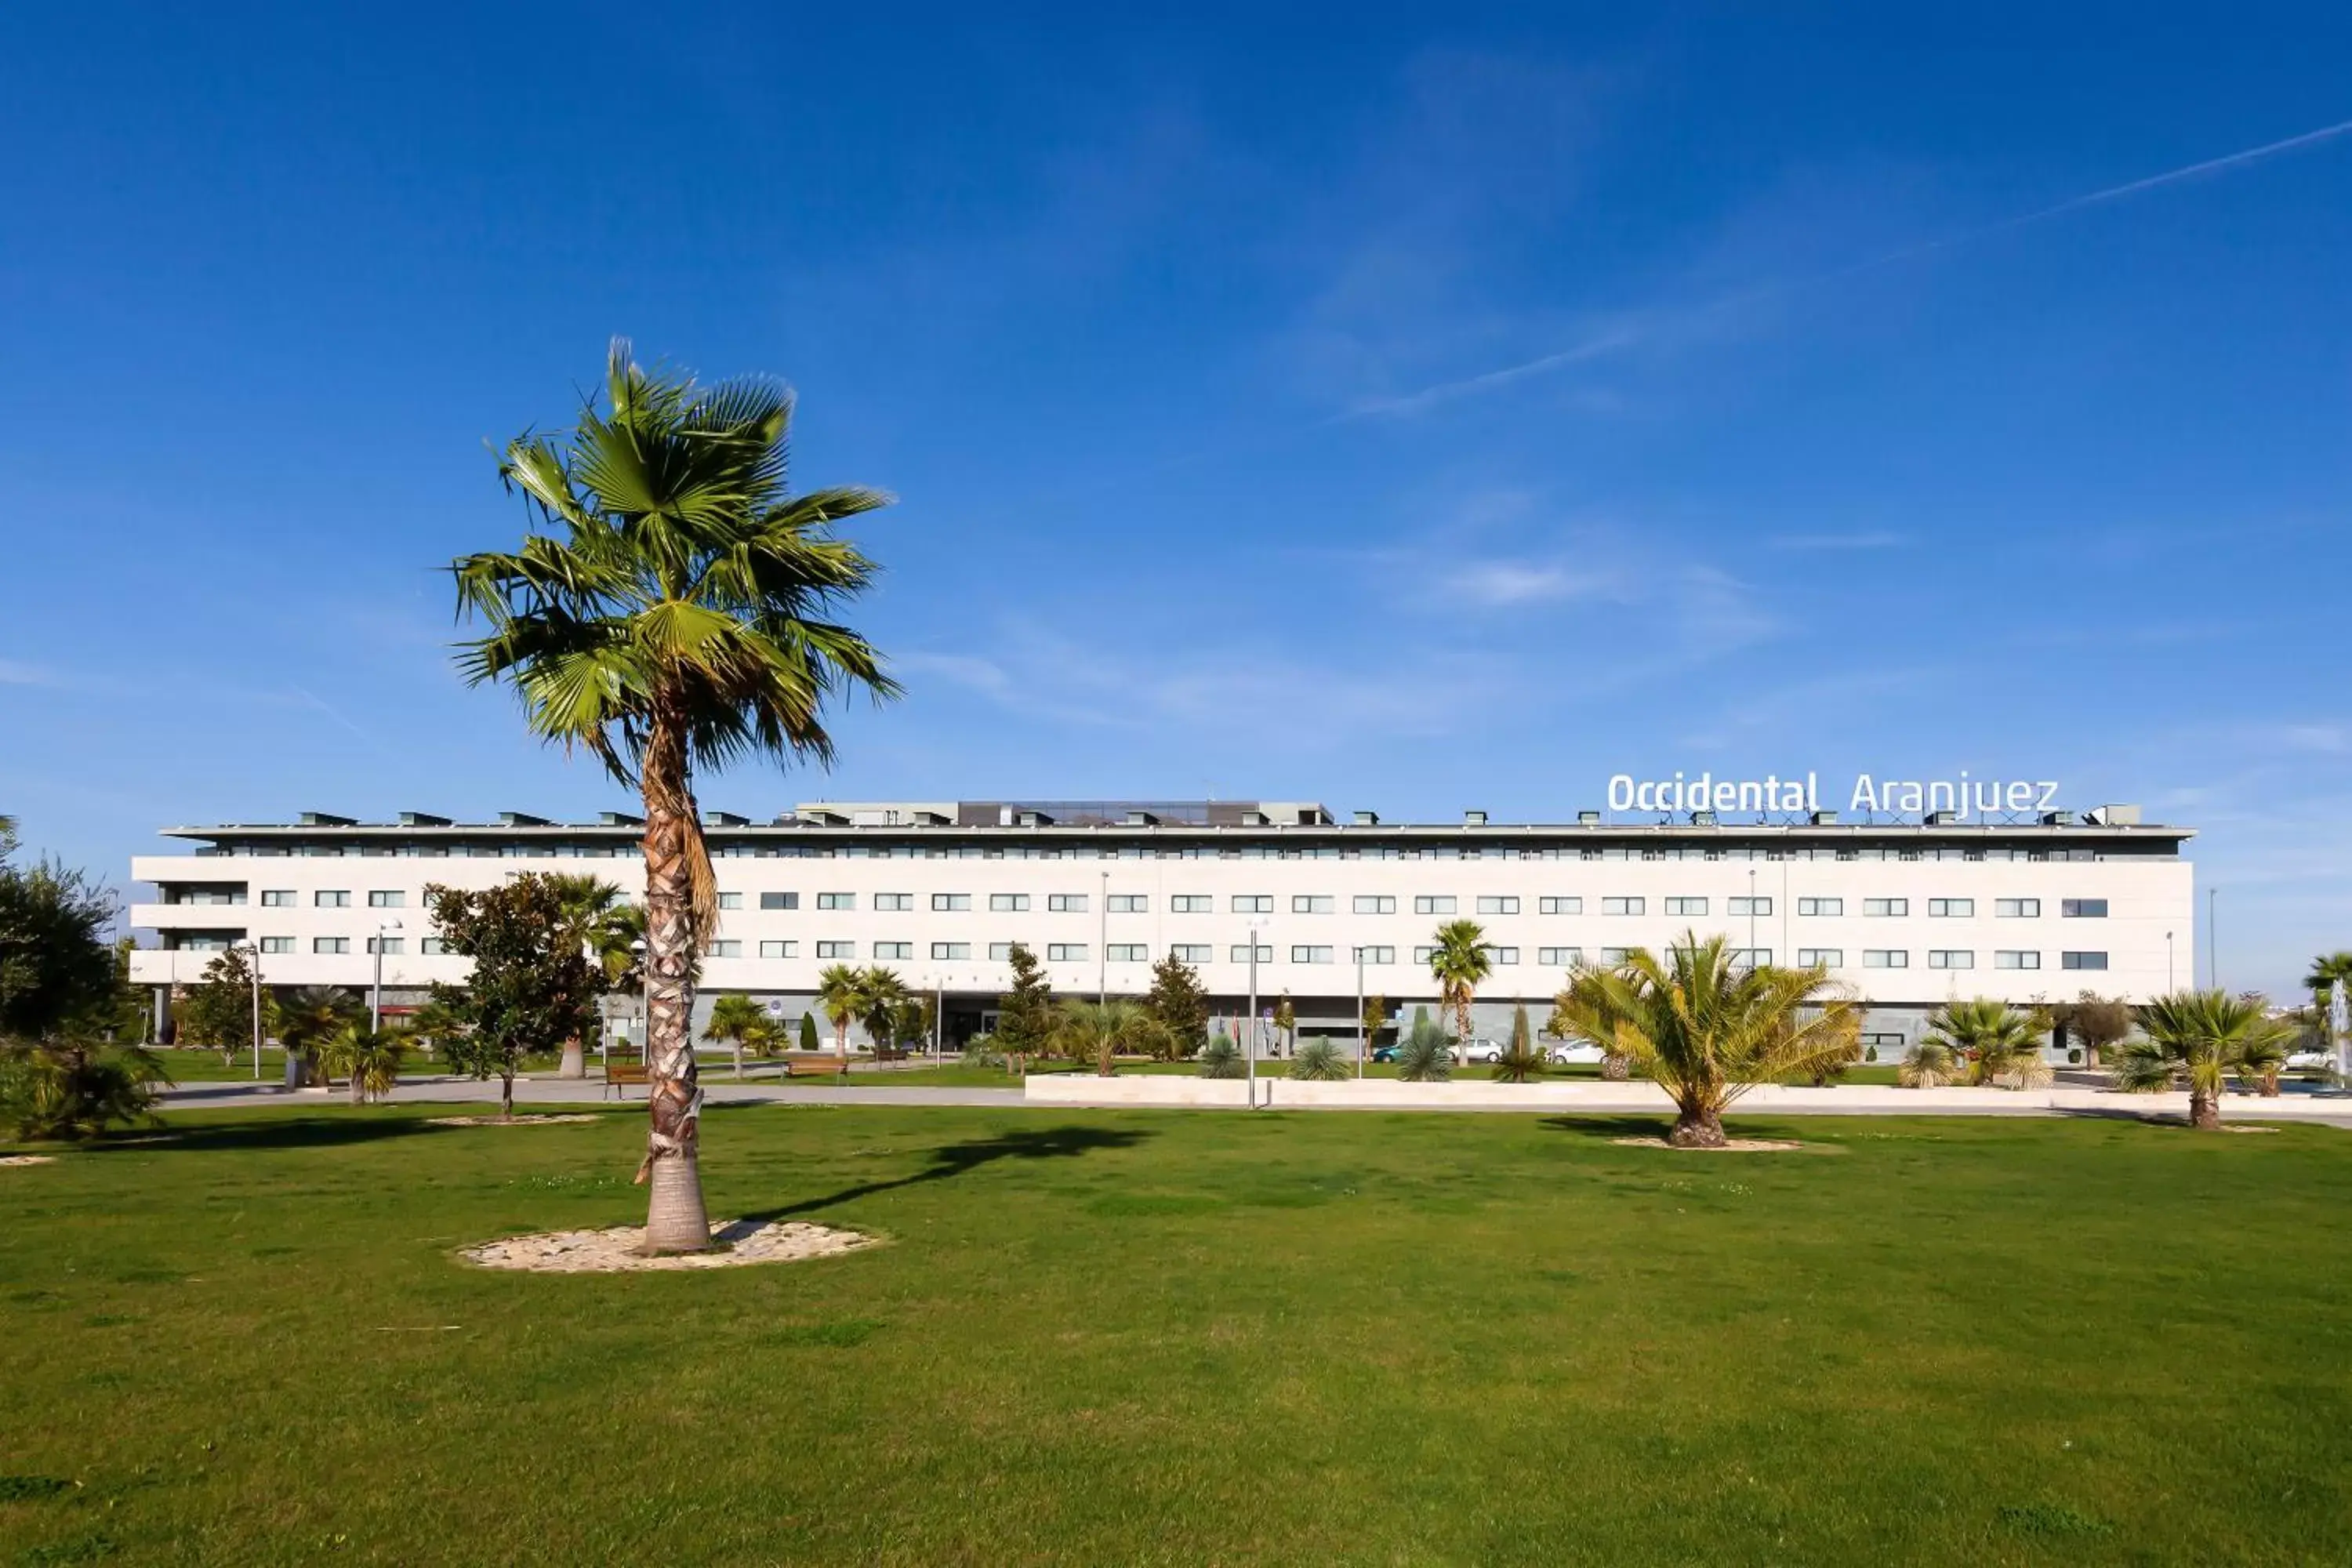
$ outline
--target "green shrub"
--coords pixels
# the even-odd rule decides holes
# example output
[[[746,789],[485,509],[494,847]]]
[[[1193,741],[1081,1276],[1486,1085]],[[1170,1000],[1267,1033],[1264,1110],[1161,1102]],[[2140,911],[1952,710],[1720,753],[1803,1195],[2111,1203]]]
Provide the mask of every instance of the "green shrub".
[[[1246,1077],[1247,1068],[1239,1050],[1231,1038],[1221,1030],[1197,1056],[1201,1078],[1229,1079]]]
[[[160,1061],[144,1049],[129,1046],[98,1047],[67,1044],[13,1045],[0,1051],[0,1117],[21,1139],[80,1141],[99,1137],[113,1124],[154,1123],[155,1086],[169,1079]]]
[[[1348,1057],[1328,1039],[1317,1038],[1307,1040],[1297,1047],[1290,1076],[1295,1079],[1322,1082],[1349,1080],[1353,1077],[1353,1066]]]
[[[1418,1009],[1413,1026],[1397,1049],[1395,1058],[1399,1079],[1410,1082],[1443,1082],[1449,1079],[1453,1064],[1451,1051],[1443,1031],[1428,1019],[1425,1009]]]

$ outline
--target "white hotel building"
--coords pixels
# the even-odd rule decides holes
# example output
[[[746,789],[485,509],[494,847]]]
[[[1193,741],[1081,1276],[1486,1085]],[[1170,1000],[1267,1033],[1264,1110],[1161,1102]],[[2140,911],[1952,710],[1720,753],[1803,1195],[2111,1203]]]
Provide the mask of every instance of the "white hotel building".
[[[1538,1028],[1572,962],[1718,931],[1761,962],[1822,963],[1872,1007],[1865,1030],[1882,1058],[1909,1043],[1926,1014],[1948,998],[2066,999],[2087,988],[2137,1001],[2191,980],[2194,901],[2187,829],[2142,823],[2136,808],[2013,814],[2012,821],[1842,821],[1829,812],[1604,819],[1595,811],[1562,824],[1382,823],[1367,811],[1345,824],[1308,803],[810,803],[764,824],[719,811],[705,816],[723,915],[705,953],[702,996],[738,991],[807,1013],[820,971],[835,963],[889,965],[911,986],[939,994],[950,1042],[983,1027],[1009,981],[1008,947],[1025,942],[1061,994],[1140,994],[1155,962],[1173,952],[1199,971],[1218,1011],[1241,1013],[1255,946],[1261,1005],[1286,993],[1306,1032],[1353,1033],[1359,985],[1403,1010],[1437,1000],[1426,960],[1434,927],[1460,916],[1486,928],[1495,965],[1478,1002],[1477,1032],[1505,1032],[1513,1003],[1526,1001]],[[166,994],[198,978],[213,951],[252,943],[266,984],[370,987],[380,972],[388,1007],[421,1001],[428,982],[463,980],[465,962],[438,952],[424,905],[427,883],[480,888],[520,868],[596,873],[632,889],[642,884],[638,822],[623,813],[568,825],[511,812],[479,826],[413,812],[379,825],[311,812],[292,824],[167,828],[184,851],[134,858],[131,875],[156,890],[130,918],[158,941],[133,955],[132,976]]]

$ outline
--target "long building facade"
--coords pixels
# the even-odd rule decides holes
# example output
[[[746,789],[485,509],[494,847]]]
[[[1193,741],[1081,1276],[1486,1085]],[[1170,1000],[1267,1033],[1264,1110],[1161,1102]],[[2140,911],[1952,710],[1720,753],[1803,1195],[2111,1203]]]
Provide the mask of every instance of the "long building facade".
[[[2189,829],[2140,823],[2136,808],[2017,814],[2000,822],[1840,820],[1818,811],[1725,823],[1706,811],[1627,823],[1587,812],[1567,824],[1384,823],[1365,812],[1342,824],[1317,803],[817,802],[762,823],[716,811],[705,816],[722,911],[704,953],[702,997],[746,992],[791,1022],[812,1010],[819,973],[833,964],[884,965],[938,1000],[950,1044],[990,1025],[1014,942],[1033,949],[1058,994],[1137,995],[1150,987],[1151,964],[1173,953],[1198,971],[1221,1014],[1244,1013],[1254,950],[1260,1009],[1288,995],[1304,1033],[1353,1034],[1360,994],[1381,996],[1400,1014],[1437,1000],[1427,961],[1436,926],[1464,917],[1484,927],[1494,965],[1474,1020],[1479,1034],[1503,1034],[1518,1002],[1539,1026],[1572,963],[1717,932],[1756,962],[1822,964],[1870,1006],[1867,1044],[1881,1058],[1908,1046],[1928,1011],[1954,997],[2061,1001],[2088,990],[2137,1001],[2191,981],[2194,900]],[[134,858],[131,875],[157,891],[130,915],[158,944],[133,954],[132,977],[165,994],[198,979],[213,951],[250,944],[266,984],[381,988],[392,1009],[420,1001],[431,981],[461,982],[465,961],[439,952],[424,903],[428,884],[481,888],[522,868],[595,873],[633,890],[643,885],[639,823],[616,812],[591,823],[558,823],[514,812],[478,825],[413,812],[379,824],[311,812],[292,824],[170,827],[184,852]]]

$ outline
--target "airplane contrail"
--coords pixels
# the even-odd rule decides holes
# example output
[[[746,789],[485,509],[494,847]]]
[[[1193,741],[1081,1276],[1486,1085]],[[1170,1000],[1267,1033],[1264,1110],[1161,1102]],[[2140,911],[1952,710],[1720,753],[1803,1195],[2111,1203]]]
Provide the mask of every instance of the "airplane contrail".
[[[1792,292],[1967,244],[2156,188],[2217,173],[2352,134],[2352,119],[2264,144],[2228,153],[2086,194],[1943,238],[1918,243],[1814,274],[1761,283],[1696,307],[1689,314],[1703,315],[1762,298]],[[1570,348],[1465,378],[1437,384],[1406,394],[1362,401],[1339,416],[1343,419],[1414,414],[1440,403],[1483,392],[1570,363],[1596,358],[1639,342],[1644,334],[1633,327],[1622,327]]]

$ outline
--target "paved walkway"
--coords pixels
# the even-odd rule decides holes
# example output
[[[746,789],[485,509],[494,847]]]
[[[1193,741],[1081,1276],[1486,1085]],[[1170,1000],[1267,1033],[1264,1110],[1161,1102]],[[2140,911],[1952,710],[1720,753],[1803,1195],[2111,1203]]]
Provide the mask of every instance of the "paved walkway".
[[[772,1080],[735,1082],[730,1078],[706,1076],[701,1079],[708,1103],[803,1103],[997,1107],[1024,1104],[1021,1089],[890,1086],[782,1085]],[[347,1089],[289,1090],[277,1084],[247,1081],[194,1083],[165,1089],[162,1095],[164,1109],[310,1108],[349,1104]],[[450,1076],[403,1077],[393,1102],[497,1103],[499,1083]],[[622,1104],[618,1097],[607,1098],[600,1079],[519,1079],[514,1089],[517,1105]],[[645,1089],[625,1089],[625,1102],[642,1109],[646,1102]]]

